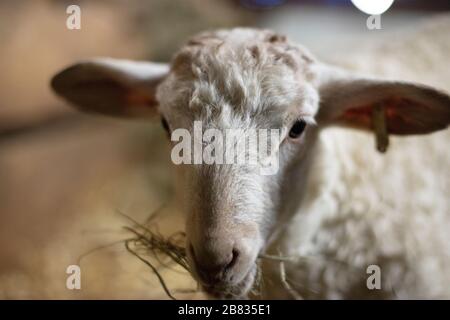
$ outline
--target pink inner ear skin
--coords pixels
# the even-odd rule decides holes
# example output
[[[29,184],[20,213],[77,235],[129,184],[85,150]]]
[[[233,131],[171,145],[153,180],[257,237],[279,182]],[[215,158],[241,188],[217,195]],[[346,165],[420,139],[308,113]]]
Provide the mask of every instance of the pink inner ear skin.
[[[157,101],[153,95],[146,91],[141,89],[127,89],[121,98],[121,106],[120,115],[129,117],[134,118],[138,117],[147,118],[155,116],[157,113]]]
[[[370,105],[365,106],[353,107],[348,109],[340,116],[338,120],[342,121],[351,126],[364,129],[368,129],[371,128],[372,106]]]
[[[124,105],[127,106],[138,107],[151,107],[155,105],[156,105],[156,101],[152,96],[140,91],[133,90],[129,90],[125,97],[125,101]]]
[[[385,109],[386,120],[388,133],[395,134],[400,134],[425,133],[420,131],[421,124],[417,116],[426,110],[429,109],[428,106],[406,98],[395,97],[391,97],[379,102]],[[373,129],[372,119],[373,105],[373,104],[349,108],[343,113],[339,120],[340,120],[353,127],[365,129]],[[415,111],[418,115],[414,116]]]

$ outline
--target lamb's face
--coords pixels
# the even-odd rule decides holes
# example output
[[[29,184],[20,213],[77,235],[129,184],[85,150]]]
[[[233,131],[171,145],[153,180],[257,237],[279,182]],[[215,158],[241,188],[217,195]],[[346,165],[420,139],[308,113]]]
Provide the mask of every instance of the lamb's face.
[[[274,139],[269,143],[271,167],[264,171],[261,163],[219,163],[206,164],[203,158],[201,163],[180,165],[183,186],[182,192],[187,216],[187,247],[191,268],[208,293],[221,297],[240,297],[247,293],[253,283],[258,255],[265,246],[280,211],[281,186],[292,161],[299,162],[307,150],[314,134],[314,117],[318,107],[318,94],[309,82],[313,76],[309,67],[314,62],[297,47],[274,35],[266,32],[240,32],[234,33],[205,34],[193,40],[175,56],[169,75],[159,87],[157,95],[160,107],[160,114],[172,134],[182,127],[189,138],[202,140],[202,135],[195,138],[194,123],[201,126],[203,132],[210,128],[218,129],[224,137],[222,145],[217,145],[216,153],[222,152],[224,159],[235,150],[226,140],[231,133],[228,129],[242,129],[241,137],[255,129],[276,129]],[[208,139],[199,144],[206,148]],[[248,143],[243,153],[249,153]],[[257,131],[264,135],[271,132]],[[192,163],[196,155],[192,155]]]
[[[207,291],[218,297],[240,297],[245,295],[253,283],[258,255],[265,247],[276,224],[282,225],[283,218],[294,212],[304,191],[304,181],[310,171],[308,166],[318,128],[336,124],[366,130],[376,128],[381,141],[385,133],[402,135],[428,133],[446,128],[450,122],[450,98],[447,94],[419,84],[360,77],[317,62],[301,48],[270,32],[252,29],[234,29],[202,34],[189,42],[175,57],[171,65],[108,59],[92,59],[73,65],[56,75],[52,81],[53,89],[81,110],[118,116],[139,117],[156,114],[157,105],[168,130],[176,136],[180,129],[195,141],[184,141],[194,148],[194,164],[183,164],[179,166],[184,187],[182,192],[187,216],[187,246],[191,267]],[[227,157],[234,148],[229,148],[226,129],[240,129],[239,137],[244,137],[254,129],[278,129],[279,139],[269,139],[270,155],[256,158],[261,162],[236,164],[233,160],[228,164],[214,163],[205,151],[212,144],[217,147],[213,153]],[[212,128],[221,133],[225,146],[216,143],[208,144],[207,131]],[[273,165],[268,170],[259,170],[268,163]],[[196,124],[200,126],[200,137],[196,136]],[[246,148],[240,155],[254,154]],[[200,150],[200,160],[196,156],[196,145]],[[385,149],[384,142],[379,149]],[[318,125],[312,125],[315,119]]]

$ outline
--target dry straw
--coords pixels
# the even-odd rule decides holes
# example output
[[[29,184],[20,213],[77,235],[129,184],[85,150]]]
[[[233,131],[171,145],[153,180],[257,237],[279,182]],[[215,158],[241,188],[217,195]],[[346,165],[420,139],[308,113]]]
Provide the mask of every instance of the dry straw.
[[[184,232],[177,232],[168,237],[162,236],[153,220],[156,215],[154,215],[144,224],[139,223],[123,213],[119,212],[122,216],[127,218],[132,224],[132,226],[125,226],[124,229],[131,233],[133,237],[124,240],[126,250],[136,257],[148,266],[158,279],[167,296],[175,300],[176,299],[168,287],[160,271],[161,267],[174,270],[171,266],[176,265],[180,266],[190,274],[192,274],[187,258],[185,246],[186,236]],[[257,298],[261,296],[261,289],[264,284],[262,280],[262,274],[260,264],[262,260],[279,264],[279,280],[282,286],[290,297],[294,299],[303,299],[302,295],[294,288],[296,287],[305,290],[313,294],[313,296],[318,296],[318,292],[297,283],[293,283],[286,275],[286,264],[293,264],[304,263],[311,259],[324,259],[319,257],[309,256],[302,256],[290,257],[282,256],[280,252],[279,255],[260,254],[257,263],[257,272],[251,293],[253,297]],[[330,262],[341,264],[343,267],[353,269],[364,277],[365,273],[358,269],[349,265],[345,262],[330,258]],[[158,268],[152,261],[158,262]],[[191,290],[188,292],[195,292],[199,290]]]
[[[147,265],[156,276],[165,292],[169,298],[176,300],[161,274],[161,268],[169,269],[179,273],[173,266],[179,266],[193,276],[187,258],[185,246],[186,236],[184,232],[177,232],[168,237],[162,235],[159,231],[157,225],[154,220],[163,207],[154,212],[144,224],[139,223],[124,213],[117,211],[121,216],[126,218],[132,225],[123,227],[127,232],[132,233],[132,237],[127,238],[94,248],[81,255],[77,261],[80,266],[83,259],[98,251],[120,244],[124,244],[127,251]],[[264,285],[261,269],[261,262],[263,261],[278,264],[278,272],[280,284],[286,291],[289,296],[294,299],[303,299],[303,295],[298,292],[298,288],[302,288],[302,292],[309,292],[308,296],[315,297],[320,297],[320,293],[302,284],[293,281],[287,277],[286,270],[286,265],[290,264],[295,267],[301,264],[307,264],[314,259],[325,259],[327,263],[335,263],[346,269],[350,270],[361,276],[361,280],[365,282],[367,274],[365,269],[351,265],[344,261],[331,257],[326,258],[322,256],[299,256],[291,257],[283,256],[279,251],[278,255],[260,254],[257,261],[257,271],[253,287],[250,293],[252,298],[260,298],[262,289]],[[199,285],[196,290],[178,290],[175,292],[193,293],[198,291]],[[397,296],[393,286],[390,284],[390,291]],[[233,297],[231,293],[223,292],[227,295]],[[158,266],[154,264],[155,259]],[[271,279],[272,282],[277,279]]]
[[[187,260],[186,250],[184,246],[186,236],[184,232],[178,232],[168,237],[164,237],[158,230],[155,224],[149,223],[154,219],[154,215],[147,221],[146,225],[139,223],[130,217],[120,212],[118,212],[132,223],[132,226],[125,226],[124,229],[131,233],[133,237],[124,240],[126,250],[148,266],[158,279],[167,296],[175,300],[176,299],[169,289],[159,269],[149,258],[153,258],[162,267],[169,268],[173,265],[181,266],[185,270],[192,275],[190,267]],[[280,275],[282,284],[293,297],[297,299],[301,298],[300,294],[296,292],[286,278],[285,267],[285,263],[294,262],[295,258],[269,255],[260,255],[259,260],[264,259],[274,261],[280,263]],[[258,262],[258,266],[254,284],[251,292],[253,296],[259,296],[262,285],[263,286],[261,269]]]

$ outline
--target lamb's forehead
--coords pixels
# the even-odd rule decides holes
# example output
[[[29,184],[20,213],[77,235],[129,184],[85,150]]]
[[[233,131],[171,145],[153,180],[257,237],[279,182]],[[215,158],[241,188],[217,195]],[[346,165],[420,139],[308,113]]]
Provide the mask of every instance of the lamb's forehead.
[[[247,28],[237,28],[228,30],[220,30],[201,33],[191,38],[174,57],[172,64],[172,71],[183,76],[197,71],[197,67],[201,71],[212,71],[210,69],[214,69],[233,66],[238,67],[243,71],[251,70],[255,72],[286,67],[293,72],[297,72],[300,77],[306,74],[309,66],[314,59],[304,48],[295,43],[289,41],[284,35],[280,35],[268,30],[264,30]]]
[[[180,109],[179,112],[211,116],[216,110],[238,113],[255,116],[275,112],[279,114],[282,108],[288,109],[293,105],[300,105],[305,97],[305,85],[311,80],[312,74],[309,67],[314,61],[311,55],[303,48],[296,44],[289,41],[286,37],[267,30],[240,28],[228,30],[222,30],[201,33],[188,41],[174,57],[172,61],[170,75],[162,85],[163,89],[160,95],[161,100],[172,108]]]
[[[270,30],[257,29],[251,28],[235,28],[233,29],[221,29],[212,31],[208,31],[197,34],[187,41],[186,45],[188,46],[192,45],[213,46],[222,43],[226,43],[229,45],[239,45],[247,43],[267,43],[276,43],[289,42],[286,36],[278,34]]]

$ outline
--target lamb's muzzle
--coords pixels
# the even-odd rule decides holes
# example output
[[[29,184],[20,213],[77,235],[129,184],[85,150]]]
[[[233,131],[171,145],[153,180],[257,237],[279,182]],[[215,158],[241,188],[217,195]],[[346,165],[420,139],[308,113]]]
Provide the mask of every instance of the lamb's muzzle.
[[[201,232],[188,234],[187,252],[192,271],[207,292],[219,297],[223,297],[225,292],[234,292],[233,295],[238,297],[245,293],[235,289],[239,287],[243,289],[251,286],[253,282],[254,271],[256,264],[256,258],[260,250],[257,239],[258,239],[256,232],[253,236],[249,237],[249,231],[245,232],[241,225],[230,228],[215,228],[204,224],[200,224]],[[190,226],[187,228],[191,232],[199,228]]]

